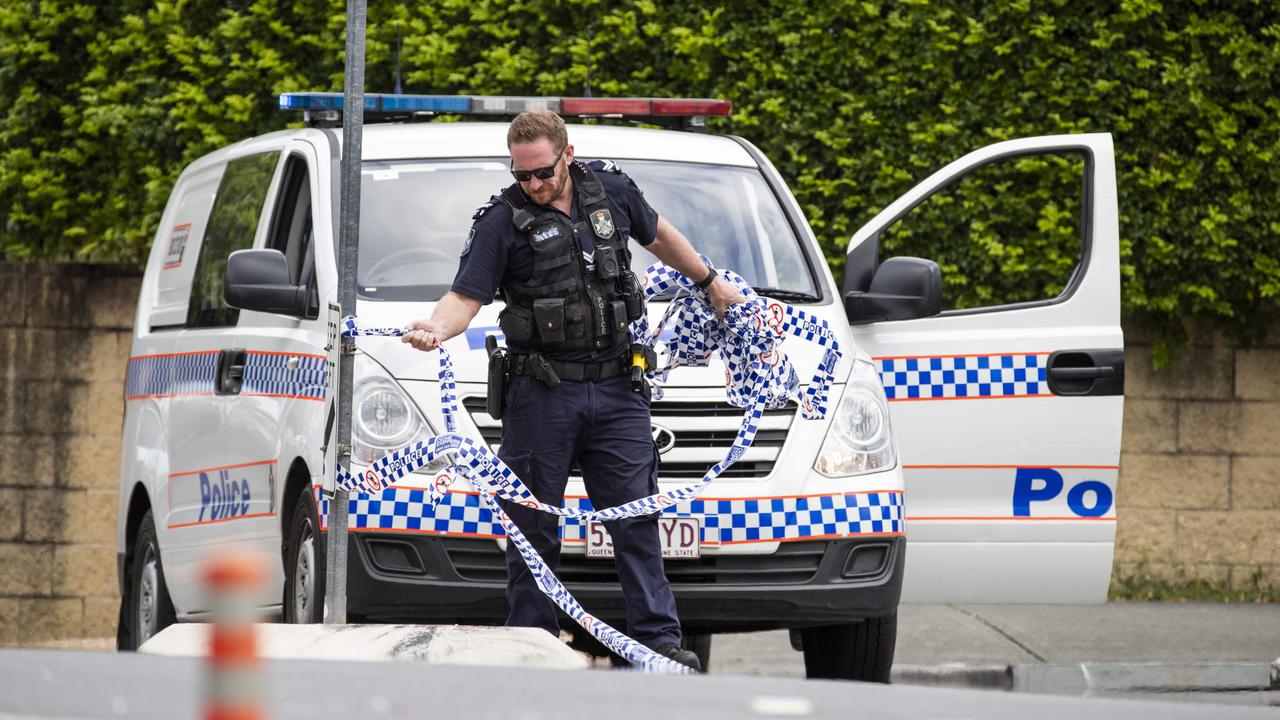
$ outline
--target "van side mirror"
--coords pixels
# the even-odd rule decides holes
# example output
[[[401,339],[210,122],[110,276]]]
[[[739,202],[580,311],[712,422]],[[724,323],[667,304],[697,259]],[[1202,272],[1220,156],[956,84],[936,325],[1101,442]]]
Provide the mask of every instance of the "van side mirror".
[[[845,310],[851,324],[862,324],[879,321],[913,319],[932,316],[941,312],[942,296],[941,272],[937,264],[930,260],[911,257],[893,257],[882,262],[872,278],[868,291],[851,291],[844,295]]]
[[[313,292],[307,285],[299,286],[292,285],[287,261],[283,253],[274,249],[248,249],[232,252],[228,259],[224,275],[224,299],[228,305],[241,309],[303,317],[310,319],[318,318],[318,302],[313,302]]]

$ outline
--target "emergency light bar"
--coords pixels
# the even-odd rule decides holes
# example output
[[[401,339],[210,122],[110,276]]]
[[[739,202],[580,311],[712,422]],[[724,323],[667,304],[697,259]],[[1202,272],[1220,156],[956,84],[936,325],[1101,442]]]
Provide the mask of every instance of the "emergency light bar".
[[[729,116],[732,106],[731,101],[720,99],[647,98],[575,98],[514,96],[411,95],[373,93],[364,95],[364,112],[369,121],[407,119],[417,115],[455,114],[464,115],[515,115],[526,110],[541,108],[567,116],[616,118],[642,120],[659,124],[675,124],[685,127],[704,127],[706,116]],[[340,93],[311,93],[284,93],[279,96],[279,109],[306,112],[308,124],[328,126],[340,125],[344,96]]]
[[[373,113],[386,112],[445,112],[466,113],[471,111],[471,98],[463,96],[392,95],[376,94],[364,94],[364,111]],[[322,111],[327,110],[342,111],[344,102],[343,93],[286,93],[279,96],[279,108],[285,110]]]

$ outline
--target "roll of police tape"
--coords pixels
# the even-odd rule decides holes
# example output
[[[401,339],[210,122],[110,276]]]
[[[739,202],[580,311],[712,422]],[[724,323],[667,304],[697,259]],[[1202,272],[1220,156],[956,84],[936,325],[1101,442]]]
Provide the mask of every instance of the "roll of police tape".
[[[653,331],[645,316],[631,325],[632,341],[654,348],[667,325],[674,324],[673,336],[662,349],[667,362],[645,373],[658,399],[669,372],[680,366],[705,366],[718,349],[725,365],[727,393],[730,403],[745,410],[738,432],[724,458],[709,468],[700,481],[603,510],[586,510],[548,505],[539,501],[514,472],[486,444],[458,434],[456,424],[458,406],[452,361],[447,351],[440,347],[439,379],[445,432],[389,453],[372,464],[360,481],[339,465],[336,478],[338,485],[354,493],[377,493],[440,457],[452,453],[453,474],[466,476],[514,543],[542,592],[591,635],[637,667],[655,672],[688,673],[690,669],[659,655],[587,613],[561,583],[495,499],[499,498],[558,516],[604,521],[653,514],[669,506],[696,498],[752,445],[765,408],[778,408],[799,395],[802,418],[823,418],[840,353],[839,346],[826,321],[782,303],[758,296],[741,277],[729,271],[719,271],[722,279],[740,289],[748,301],[725,309],[723,322],[717,317],[705,292],[684,276],[660,263],[648,268],[645,279],[646,298],[674,289],[690,293],[674,299]],[[797,373],[778,346],[787,335],[801,337],[826,349],[810,385],[800,394]],[[350,315],[342,323],[343,337],[404,335],[400,328],[361,328]],[[435,507],[449,486],[432,484],[423,511]]]
[[[777,349],[786,336],[797,336],[824,348],[823,357],[806,389],[799,394],[802,416],[810,420],[825,416],[830,389],[841,353],[838,342],[826,320],[781,302],[759,296],[741,276],[729,270],[718,270],[721,279],[737,288],[747,299],[745,303],[727,308],[723,321],[717,318],[705,290],[684,275],[659,262],[647,268],[644,282],[646,299],[672,290],[689,293],[673,299],[655,331],[650,331],[647,317],[642,317],[631,325],[632,341],[654,347],[666,325],[674,325],[674,338],[666,344],[668,363],[648,374],[655,384],[655,399],[661,399],[661,386],[670,371],[680,366],[707,366],[714,351],[719,350],[726,369],[726,387],[729,403],[745,409],[762,393],[767,409],[778,409],[797,396],[798,377],[789,359]]]

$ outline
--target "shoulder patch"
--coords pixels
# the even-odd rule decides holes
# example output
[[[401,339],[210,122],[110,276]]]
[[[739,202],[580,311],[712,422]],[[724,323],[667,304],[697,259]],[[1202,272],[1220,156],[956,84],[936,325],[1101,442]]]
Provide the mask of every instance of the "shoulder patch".
[[[593,170],[618,174],[622,172],[620,167],[613,160],[597,160],[589,163]]]
[[[460,257],[465,257],[470,252],[475,235],[475,228],[472,226],[466,238],[461,252]]]
[[[473,221],[478,220],[486,214],[491,209],[500,202],[500,197],[497,195],[492,195],[489,200],[477,207],[472,216]]]

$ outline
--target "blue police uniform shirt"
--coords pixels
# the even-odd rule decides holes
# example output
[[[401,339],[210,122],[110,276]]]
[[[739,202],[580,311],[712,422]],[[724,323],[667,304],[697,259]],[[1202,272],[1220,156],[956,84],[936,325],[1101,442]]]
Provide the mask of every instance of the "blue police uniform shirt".
[[[489,304],[500,286],[512,282],[525,283],[532,277],[534,258],[527,236],[513,226],[511,208],[496,195],[479,208],[450,290]],[[648,203],[635,183],[612,162],[598,160],[584,163],[594,171],[607,196],[616,229],[625,237],[631,237],[645,247],[656,238],[658,214]],[[583,362],[615,358],[625,354],[627,347],[614,347],[601,350],[563,351],[544,351],[548,357],[562,361]],[[587,232],[582,239],[584,261],[594,254],[593,236]],[[575,188],[570,217],[571,222],[586,222],[579,207]],[[585,265],[584,270],[591,271],[592,265]]]

